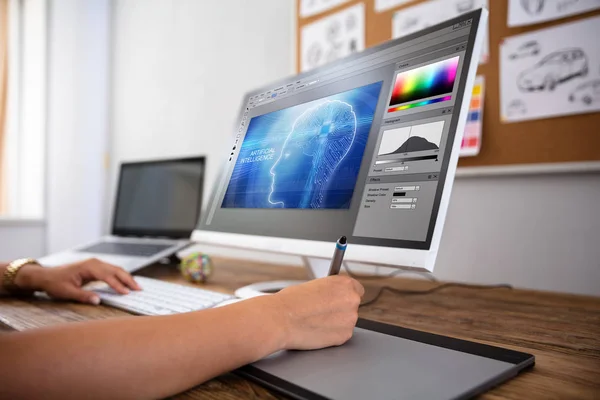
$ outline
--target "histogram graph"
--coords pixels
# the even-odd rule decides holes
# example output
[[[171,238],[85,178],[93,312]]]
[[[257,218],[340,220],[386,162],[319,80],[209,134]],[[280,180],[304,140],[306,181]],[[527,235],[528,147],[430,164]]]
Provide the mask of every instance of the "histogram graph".
[[[440,148],[444,125],[444,121],[438,121],[434,122],[412,126],[396,128],[384,131],[382,137],[378,151],[378,156],[383,156],[397,154],[401,154],[419,151],[436,150]]]

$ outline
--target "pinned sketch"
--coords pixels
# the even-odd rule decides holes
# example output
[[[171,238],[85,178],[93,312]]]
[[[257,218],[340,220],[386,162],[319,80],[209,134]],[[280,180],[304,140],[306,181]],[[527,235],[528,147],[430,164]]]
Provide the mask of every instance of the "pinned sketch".
[[[545,0],[519,0],[520,6],[523,10],[526,13],[530,15],[539,15],[543,11],[545,4]]]
[[[584,104],[588,106],[596,105],[600,104],[600,79],[596,79],[583,83],[578,86],[573,90],[569,96],[569,101],[572,103],[580,103]]]
[[[375,0],[375,7],[374,7],[376,12],[381,12],[386,11],[391,9],[411,2],[416,0]]]
[[[485,81],[483,76],[477,76],[474,85],[467,120],[461,145],[460,156],[474,156],[480,153],[482,138],[483,114],[484,92]]]
[[[600,32],[600,17],[593,17],[579,21],[526,34],[509,37],[501,44],[501,115],[503,122],[512,122],[600,111],[600,47],[596,42]]]
[[[506,107],[506,114],[509,119],[515,119],[524,118],[528,113],[527,108],[523,100],[516,98],[518,99],[511,100]],[[505,120],[505,118],[502,119]]]
[[[488,0],[430,0],[401,10],[395,13],[392,20],[392,34],[393,38],[397,38],[405,36],[463,14],[481,8],[488,8]],[[480,64],[486,63],[489,58],[489,36],[487,31],[486,31],[480,59]]]
[[[507,56],[512,60],[521,58],[537,56],[541,52],[539,43],[535,40],[531,40],[526,42],[521,45],[513,52]]]
[[[600,8],[600,0],[509,0],[508,21],[508,26],[520,26],[533,24],[562,18],[586,12],[595,9]]]
[[[326,17],[311,24],[304,26],[301,33],[301,72],[306,71],[347,56],[353,53],[362,51],[365,47],[365,27],[364,4],[360,3],[344,10]]]
[[[403,37],[441,22],[443,18],[440,14],[438,6],[439,1],[428,1],[400,10],[393,15],[392,22],[392,38],[398,38]]]
[[[566,83],[578,77],[586,77],[589,71],[589,61],[584,51],[579,48],[566,48],[550,53],[531,67],[521,72],[517,80],[518,89],[524,92],[539,90],[543,90],[554,91],[557,85]]]
[[[445,8],[441,9],[444,13],[444,19],[449,19],[454,18],[466,13],[482,8],[489,8],[488,0],[442,0]],[[479,63],[484,64],[489,60],[489,28],[486,27],[485,35],[483,42]]]
[[[350,0],[301,0],[300,5],[300,17],[304,18],[319,14],[349,1]]]

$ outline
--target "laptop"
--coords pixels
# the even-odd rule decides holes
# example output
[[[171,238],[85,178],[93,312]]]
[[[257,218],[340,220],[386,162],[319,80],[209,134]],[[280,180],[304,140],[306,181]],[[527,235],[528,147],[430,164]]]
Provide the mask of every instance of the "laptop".
[[[42,265],[51,267],[94,258],[119,266],[128,271],[133,272],[172,255],[190,244],[189,239],[199,217],[201,205],[205,164],[205,157],[125,163],[121,164],[111,229],[111,234],[96,241],[76,248],[43,257],[39,261]]]

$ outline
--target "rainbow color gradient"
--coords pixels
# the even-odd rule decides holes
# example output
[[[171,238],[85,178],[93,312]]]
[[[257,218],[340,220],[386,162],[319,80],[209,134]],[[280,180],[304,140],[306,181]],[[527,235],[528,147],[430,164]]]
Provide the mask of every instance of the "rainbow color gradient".
[[[450,100],[451,96],[427,100],[422,100],[432,97],[451,94],[453,90],[457,74],[459,60],[459,56],[455,57],[430,64],[400,73],[396,76],[389,105],[391,107],[388,111],[397,111],[435,103]],[[411,103],[404,106],[405,103]]]
[[[395,107],[390,108],[389,107],[388,112],[394,112],[418,107],[430,104],[432,104],[440,102],[448,101],[452,99],[452,96],[447,96],[445,97],[441,97],[437,98],[414,103],[407,104]]]

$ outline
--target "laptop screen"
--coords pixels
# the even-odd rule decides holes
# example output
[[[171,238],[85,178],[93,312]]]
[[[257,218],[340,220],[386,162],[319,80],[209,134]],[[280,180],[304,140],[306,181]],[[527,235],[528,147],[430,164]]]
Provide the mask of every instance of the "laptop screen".
[[[201,205],[204,170],[204,158],[191,158],[185,159],[121,164],[121,169],[113,223],[113,234],[118,235],[153,236],[162,236],[182,238],[189,237],[197,222]]]

